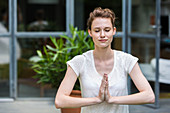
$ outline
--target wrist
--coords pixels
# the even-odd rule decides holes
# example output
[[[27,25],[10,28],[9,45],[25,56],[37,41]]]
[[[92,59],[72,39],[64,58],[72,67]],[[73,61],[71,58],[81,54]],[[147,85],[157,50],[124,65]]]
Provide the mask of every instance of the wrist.
[[[111,104],[115,104],[116,102],[116,97],[114,97],[110,96],[107,101],[107,103]]]
[[[99,97],[95,97],[95,102],[98,104],[103,102]]]

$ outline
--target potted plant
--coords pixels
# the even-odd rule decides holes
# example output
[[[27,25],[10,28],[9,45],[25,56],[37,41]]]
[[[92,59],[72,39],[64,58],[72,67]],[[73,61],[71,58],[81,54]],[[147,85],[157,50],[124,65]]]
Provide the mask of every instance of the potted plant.
[[[64,35],[60,35],[60,38],[58,39],[55,38],[50,36],[51,42],[52,44],[44,46],[43,49],[43,51],[37,50],[37,53],[39,57],[39,60],[36,62],[31,63],[33,64],[32,69],[36,72],[36,76],[35,74],[34,78],[38,79],[37,83],[40,83],[44,85],[46,84],[50,84],[52,88],[53,87],[58,88],[61,82],[64,77],[67,67],[66,63],[67,61],[72,59],[75,56],[83,53],[94,48],[92,39],[90,38],[88,38],[88,32],[83,30],[78,30],[78,28],[70,25],[70,30],[71,34],[70,36]],[[79,82],[77,81],[74,87],[74,90],[80,90]],[[76,91],[79,92],[80,95],[80,91]]]

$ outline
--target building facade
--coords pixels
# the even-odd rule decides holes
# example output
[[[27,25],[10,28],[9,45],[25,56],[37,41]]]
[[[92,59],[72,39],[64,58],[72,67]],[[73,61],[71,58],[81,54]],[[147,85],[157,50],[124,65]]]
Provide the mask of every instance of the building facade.
[[[42,46],[43,46],[49,43],[49,36],[53,36],[60,39],[59,35],[63,34],[70,35],[69,26],[70,25],[76,26],[80,29],[86,30],[87,28],[86,22],[90,12],[97,7],[108,8],[112,9],[115,13],[117,18],[115,24],[117,31],[114,40],[112,44],[112,48],[124,51],[132,54],[136,56],[140,59],[139,62],[145,69],[147,64],[151,68],[151,62],[155,57],[155,64],[156,64],[154,73],[151,80],[148,76],[148,80],[154,81],[156,98],[156,102],[155,106],[158,107],[159,105],[158,99],[159,99],[159,70],[159,58],[170,59],[168,44],[166,41],[162,45],[161,40],[164,39],[169,39],[170,35],[169,25],[170,23],[166,24],[161,23],[161,17],[165,22],[170,22],[170,9],[169,7],[170,3],[168,0],[164,0],[161,4],[161,0],[150,0],[146,1],[140,0],[69,0],[1,0],[0,3],[0,74],[0,98],[9,100],[32,97],[32,98],[47,97],[54,97],[56,93],[57,89],[55,88],[44,87],[40,84],[36,84],[37,80],[33,78],[35,72],[31,68],[30,62],[35,59],[37,55],[36,50],[42,50]],[[160,29],[161,24],[166,27],[169,29]],[[163,49],[160,50],[161,46]],[[129,87],[133,85],[129,85]]]

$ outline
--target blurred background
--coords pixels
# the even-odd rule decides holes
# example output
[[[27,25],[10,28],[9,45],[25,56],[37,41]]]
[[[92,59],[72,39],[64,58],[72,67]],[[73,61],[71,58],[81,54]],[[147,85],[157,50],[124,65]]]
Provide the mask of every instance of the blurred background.
[[[32,60],[36,60],[37,55],[36,50],[42,50],[44,45],[50,43],[49,35],[51,34],[58,38],[63,34],[69,35],[69,24],[76,26],[80,29],[84,30],[88,29],[86,23],[90,13],[95,7],[110,8],[115,12],[117,18],[115,25],[117,29],[117,33],[112,44],[112,48],[130,53],[139,58],[139,63],[144,74],[152,86],[155,91],[155,78],[157,70],[158,70],[156,61],[159,61],[159,77],[160,88],[161,89],[154,93],[160,93],[160,98],[170,98],[170,27],[170,0],[163,0],[157,5],[157,0],[128,0],[128,2],[125,0],[56,0],[0,0],[0,98],[24,98],[37,97],[35,98],[43,97],[41,98],[48,97],[52,98],[56,95],[57,88],[53,88],[48,85],[37,84],[37,79],[33,78],[36,73],[32,70],[31,65]],[[131,93],[137,92],[132,83],[131,83]],[[159,16],[157,9],[161,9],[161,13]],[[158,89],[159,89],[159,85],[157,84]],[[156,22],[160,21],[160,23]]]

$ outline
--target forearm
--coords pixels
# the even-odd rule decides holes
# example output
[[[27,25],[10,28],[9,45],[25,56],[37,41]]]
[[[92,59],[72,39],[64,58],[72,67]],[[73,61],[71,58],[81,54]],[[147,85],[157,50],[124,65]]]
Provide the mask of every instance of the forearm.
[[[152,92],[150,93],[145,92],[142,92],[138,93],[125,96],[110,97],[110,98],[108,102],[108,103],[121,104],[141,104],[154,103],[155,99],[155,97],[153,93]]]
[[[80,107],[92,105],[96,104],[101,103],[100,99],[96,97],[90,98],[80,98],[68,96],[63,96],[61,97],[56,97],[55,102],[56,109],[57,108],[69,108]]]

